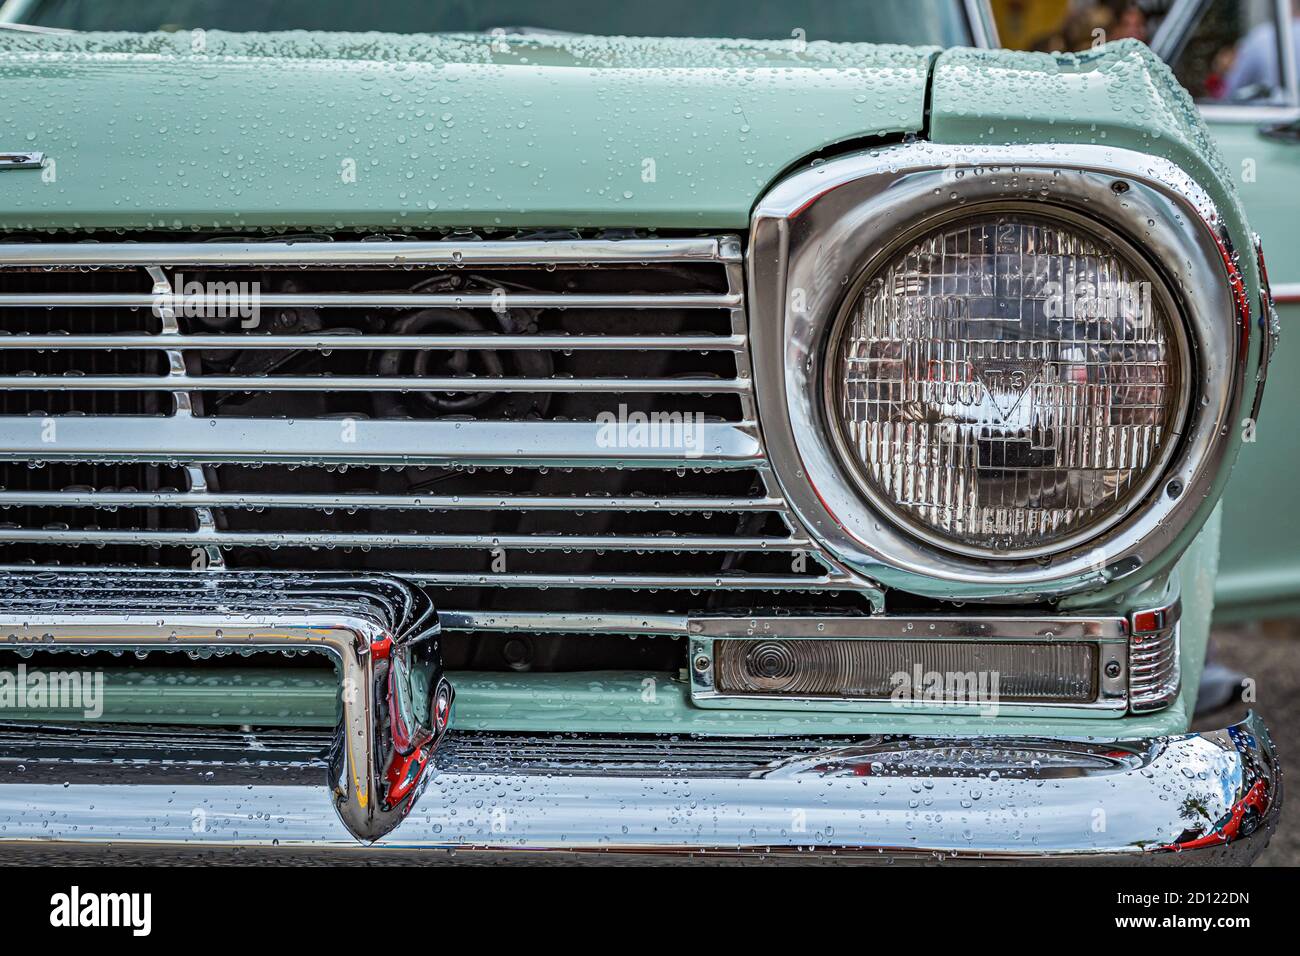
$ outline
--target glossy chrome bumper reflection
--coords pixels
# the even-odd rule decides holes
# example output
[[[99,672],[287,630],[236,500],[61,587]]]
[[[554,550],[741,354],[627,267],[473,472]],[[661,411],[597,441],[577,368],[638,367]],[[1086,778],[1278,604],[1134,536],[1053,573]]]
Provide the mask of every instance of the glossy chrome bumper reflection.
[[[1283,790],[1273,748],[1261,721],[1254,717],[1220,731],[1146,740],[1102,740],[890,738],[849,741],[761,739],[605,738],[452,733],[430,762],[429,786],[418,807],[368,851],[437,860],[449,850],[461,859],[600,854],[712,858],[796,855],[815,860],[868,862],[893,858],[1142,863],[1251,862],[1263,848],[1280,812]],[[333,813],[319,786],[320,740],[284,733],[233,746],[240,738],[190,731],[163,742],[157,730],[87,730],[0,731],[0,847],[6,852],[137,852],[162,849],[246,847],[285,853],[365,852]]]
[[[454,692],[441,671],[437,615],[426,594],[396,579],[381,576],[234,572],[218,574],[33,573],[0,575],[0,628],[5,648],[26,655],[37,651],[182,652],[202,656],[263,651],[324,653],[334,660],[340,680],[341,718],[316,783],[328,785],[340,825],[357,840],[369,842],[390,831],[407,814],[423,787],[428,758],[448,728]],[[132,811],[152,812],[150,793],[129,787],[114,792],[131,791]],[[166,732],[146,758],[172,758]]]

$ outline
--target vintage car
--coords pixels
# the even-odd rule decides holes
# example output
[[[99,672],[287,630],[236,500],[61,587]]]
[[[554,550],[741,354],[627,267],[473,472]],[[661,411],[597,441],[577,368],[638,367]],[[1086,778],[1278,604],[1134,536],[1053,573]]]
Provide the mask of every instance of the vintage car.
[[[1249,862],[1262,851],[1282,806],[1280,766],[1261,720],[1190,733],[1215,596],[1223,497],[1238,449],[1252,440],[1277,327],[1260,252],[1234,181],[1193,101],[1158,56],[1131,39],[1064,56],[999,50],[986,5],[932,0],[719,3],[393,3],[10,0],[0,11],[0,317],[0,634],[0,847],[8,857],[254,857],[567,858]]]

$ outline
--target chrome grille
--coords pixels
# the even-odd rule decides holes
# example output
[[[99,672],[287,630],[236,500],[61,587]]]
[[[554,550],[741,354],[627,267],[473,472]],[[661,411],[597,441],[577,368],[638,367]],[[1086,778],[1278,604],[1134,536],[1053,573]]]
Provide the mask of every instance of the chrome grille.
[[[331,569],[361,565],[445,588],[852,589],[851,578],[796,529],[768,468],[754,418],[739,239],[589,239],[0,243],[0,404],[0,553],[7,564],[103,564]],[[654,414],[667,420],[657,431],[636,419]]]
[[[1179,655],[1180,624],[1177,619],[1180,609],[1164,625],[1155,631],[1143,632],[1135,631],[1131,637],[1129,660],[1129,681],[1130,707],[1135,712],[1147,712],[1161,709],[1172,703],[1179,693],[1181,677]]]

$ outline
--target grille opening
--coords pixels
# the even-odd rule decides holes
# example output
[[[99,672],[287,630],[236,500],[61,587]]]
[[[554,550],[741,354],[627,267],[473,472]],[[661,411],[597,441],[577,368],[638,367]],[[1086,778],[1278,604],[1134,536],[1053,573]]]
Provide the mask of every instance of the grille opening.
[[[43,378],[110,375],[162,377],[168,374],[168,362],[164,350],[34,349],[13,347],[23,335],[51,336],[140,334],[157,335],[161,321],[147,310],[130,310],[33,306],[4,309],[0,346],[0,378],[32,378],[30,387],[0,389],[0,415],[52,416],[73,414],[90,415],[170,415],[175,409],[174,397],[167,391],[119,392],[115,391],[75,392],[41,388]],[[6,294],[29,294],[33,297],[67,291],[67,277],[52,273],[4,273],[2,288]],[[94,281],[105,281],[110,292],[124,279],[106,272]]]
[[[757,608],[867,613],[871,603],[827,559],[795,533],[762,456],[750,386],[739,244],[734,237],[608,240],[564,234],[482,245],[470,236],[438,242],[264,244],[208,244],[193,236],[177,247],[111,243],[52,247],[50,267],[28,268],[44,243],[32,242],[0,270],[4,292],[117,297],[111,304],[3,307],[12,334],[50,335],[35,348],[0,337],[0,377],[32,372],[34,381],[0,386],[0,415],[53,415],[75,440],[46,448],[12,422],[29,460],[78,459],[33,470],[18,456],[0,467],[0,485],[12,490],[65,495],[63,503],[15,498],[0,511],[0,563],[25,566],[291,569],[397,572],[427,590],[441,610],[645,614],[740,613]],[[677,643],[640,638],[633,657],[605,660],[625,639],[547,633],[545,667],[676,669],[680,660],[643,659]],[[707,426],[706,448],[651,444],[650,452],[602,444],[594,428],[611,416],[631,421],[641,412]],[[486,630],[446,639],[467,666],[486,667],[506,638]],[[375,249],[386,258],[451,257],[440,264],[355,266]],[[348,419],[378,422],[360,452],[341,436]],[[175,328],[152,291],[159,272],[172,285]],[[526,391],[470,388],[496,377],[525,380]],[[68,388],[67,372],[99,379],[100,390]],[[226,253],[258,259],[248,266],[208,266]],[[67,264],[87,250],[102,264],[91,269]],[[187,308],[186,295],[201,290],[211,310]],[[304,249],[327,258],[306,266],[289,261]],[[121,420],[126,415],[169,415],[159,425]],[[63,416],[90,416],[89,430]],[[503,536],[511,543],[497,555],[492,541]],[[194,262],[173,266],[178,248]]]
[[[150,391],[148,379],[168,376],[168,345],[181,356],[195,414],[220,417],[295,418],[561,420],[588,421],[617,410],[675,412],[721,422],[743,419],[732,308],[725,305],[731,280],[720,264],[658,263],[653,266],[551,265],[467,269],[426,265],[407,268],[278,267],[210,270],[175,266],[163,270],[177,299],[154,299],[152,281],[140,267],[42,272],[7,270],[0,275],[5,291],[39,297],[61,294],[144,297],[115,307],[6,308],[14,332],[79,337],[134,335],[157,339],[114,350],[49,347],[0,349],[0,375],[32,376],[32,389],[9,387],[7,414],[171,414],[175,406],[169,391]],[[448,343],[426,349],[348,347],[359,336],[552,338],[645,338],[647,348],[568,348],[553,342],[533,348],[460,348]],[[485,387],[384,390],[386,380],[527,379],[537,390]],[[251,348],[269,335],[338,340],[339,347]],[[443,297],[439,305],[339,304],[337,298],[418,296]],[[69,376],[122,377],[122,387],[75,388]],[[176,335],[162,334],[163,305],[175,312]],[[670,386],[652,389],[619,384],[620,380],[668,381]],[[709,307],[682,307],[669,299],[716,299]],[[225,338],[210,348],[188,337]],[[40,378],[58,378],[58,388],[40,389]],[[601,308],[584,307],[581,297],[604,300]],[[283,305],[284,296],[308,302]],[[337,301],[311,303],[319,295]]]
[[[287,492],[359,494],[422,494],[427,497],[498,496],[509,501],[524,495],[590,496],[594,501],[611,496],[640,497],[650,502],[692,497],[755,498],[762,497],[762,477],[753,469],[556,468],[498,467],[429,468],[413,466],[234,464],[219,464],[207,468],[209,486],[233,494],[276,493]]]
[[[672,576],[694,575],[711,580],[725,574],[740,577],[747,575],[789,576],[791,561],[782,555],[747,552],[732,561],[731,552],[625,551],[502,548],[503,555],[491,555],[486,544],[483,549],[457,548],[422,550],[418,548],[321,546],[316,548],[264,545],[222,549],[227,567],[260,570],[289,566],[306,570],[327,570],[341,565],[357,567],[363,562],[368,570],[394,573],[435,584],[442,574],[469,575],[486,587],[506,575],[613,576],[649,575]],[[493,567],[493,561],[504,561],[504,571]],[[802,573],[810,579],[817,575],[812,568]]]
[[[179,507],[155,507],[107,509],[90,507],[5,505],[0,496],[0,564],[105,564],[189,567],[192,557],[187,549],[154,549],[118,546],[75,545],[67,546],[27,541],[12,542],[14,531],[59,531],[133,529],[191,531],[196,526],[192,509]],[[49,493],[120,492],[150,495],[186,489],[188,481],[183,469],[167,465],[63,463],[11,463],[0,467],[0,494]]]
[[[774,614],[839,616],[868,615],[873,612],[870,600],[862,593],[849,589],[807,591],[797,587],[744,589],[733,587],[705,590],[673,589],[658,587],[600,589],[559,586],[544,588],[518,588],[448,587],[426,586],[426,590],[439,608],[490,612],[531,611],[540,610],[562,612],[689,615],[698,613],[728,616],[766,616]]]
[[[327,534],[464,535],[529,534],[551,536],[680,536],[685,544],[694,536],[723,537],[736,534],[740,523],[734,514],[678,512],[615,512],[577,509],[571,512],[542,511],[525,513],[500,511],[487,507],[475,511],[366,509],[365,513],[341,508],[246,510],[222,508],[213,511],[220,529],[265,534],[311,532]],[[789,535],[786,527],[776,515],[758,515],[746,523],[749,535],[781,538]]]
[[[260,281],[264,292],[277,291],[270,287],[277,281],[291,280],[294,290],[306,293],[336,293],[344,283],[349,290],[371,293],[402,293],[427,284],[429,291],[462,291],[481,286],[505,288],[509,292],[524,287],[552,293],[595,291],[623,294],[705,292],[726,293],[728,285],[724,271],[713,263],[656,263],[652,269],[641,265],[572,262],[547,264],[484,265],[412,264],[405,267],[382,267],[349,265],[225,268],[186,266],[166,266],[162,269],[175,289],[179,274],[182,286],[194,281],[232,283]]]
[[[686,664],[687,640],[674,636],[506,633],[472,633],[447,631],[438,638],[447,671],[493,671],[517,673],[568,673],[616,671],[677,672]],[[241,676],[251,671],[281,672],[291,682],[293,674],[322,676],[332,672],[331,662],[324,654],[304,653],[194,654],[158,651],[142,656],[131,653],[94,652],[89,654],[37,651],[26,657],[0,662],[0,671],[11,669],[21,660],[28,670],[106,672],[105,684],[129,681],[145,686],[170,687],[240,687]]]

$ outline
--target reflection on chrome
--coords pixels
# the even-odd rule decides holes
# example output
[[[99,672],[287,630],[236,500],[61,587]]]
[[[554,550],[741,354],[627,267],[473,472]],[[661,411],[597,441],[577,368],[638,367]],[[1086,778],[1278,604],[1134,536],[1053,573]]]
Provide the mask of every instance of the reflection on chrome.
[[[199,656],[266,651],[325,653],[336,663],[341,685],[341,717],[327,760],[328,782],[340,820],[354,838],[369,842],[390,831],[409,811],[425,783],[427,762],[449,727],[453,692],[442,672],[437,639],[439,620],[426,594],[402,582],[379,576],[231,571],[220,575],[123,572],[0,573],[1,627],[9,649],[25,655],[38,651],[180,651]],[[130,798],[136,811],[152,814],[163,810],[138,794]],[[172,757],[166,744],[157,744],[150,755]],[[94,740],[100,733],[96,724],[78,731]],[[39,738],[42,729],[26,730],[22,738]],[[47,818],[47,812],[35,811],[31,818]]]
[[[563,853],[718,858],[753,855],[868,862],[896,859],[1012,860],[1193,863],[1250,862],[1262,850],[1280,812],[1282,788],[1273,748],[1261,723],[1254,717],[1222,731],[1140,740],[957,739],[884,737],[839,741],[792,738],[613,737],[452,732],[430,762],[429,787],[417,810],[370,848],[388,856],[417,851],[455,851],[459,859]],[[254,846],[305,855],[361,849],[313,786],[322,765],[321,738],[285,731],[258,739],[254,750],[232,734],[223,753],[214,733],[179,731],[165,761],[134,756],[159,745],[158,733],[102,731],[103,740],[87,740],[84,730],[0,735],[0,847],[203,848]]]

